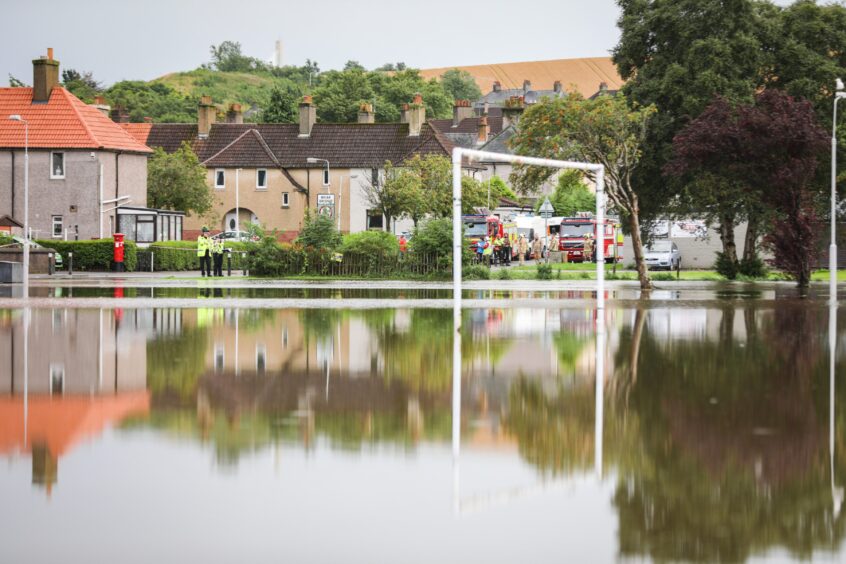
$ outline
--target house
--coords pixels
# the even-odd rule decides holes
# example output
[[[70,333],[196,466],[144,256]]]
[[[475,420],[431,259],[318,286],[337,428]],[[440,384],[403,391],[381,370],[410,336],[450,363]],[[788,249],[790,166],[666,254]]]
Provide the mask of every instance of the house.
[[[25,146],[29,148],[29,222],[31,235],[36,238],[63,238],[69,236],[84,239],[110,236],[117,228],[117,209],[126,204],[143,207],[147,204],[147,159],[152,151],[97,109],[84,103],[59,84],[59,63],[49,48],[47,56],[33,61],[33,87],[0,88],[0,215],[9,215],[20,223],[24,223]]]
[[[209,97],[201,97],[197,124],[120,124],[125,130],[150,147],[160,147],[169,152],[177,150],[183,142],[189,143],[206,169],[208,183],[217,200],[213,213],[205,217],[185,217],[185,238],[195,237],[205,224],[214,232],[239,228],[252,221],[272,230],[278,230],[283,240],[293,240],[302,227],[306,211],[311,210],[328,215],[336,220],[342,233],[383,227],[383,217],[372,210],[365,196],[367,187],[380,179],[385,163],[401,164],[414,155],[436,154],[450,157],[453,144],[426,121],[422,98],[418,95],[412,104],[403,107],[401,123],[375,123],[373,108],[368,104],[362,104],[357,123],[341,124],[316,123],[316,105],[310,96],[305,96],[299,106],[299,122],[294,124],[245,124],[239,106],[230,107],[223,122],[217,122],[217,109]],[[408,227],[401,224],[394,227],[400,231]]]

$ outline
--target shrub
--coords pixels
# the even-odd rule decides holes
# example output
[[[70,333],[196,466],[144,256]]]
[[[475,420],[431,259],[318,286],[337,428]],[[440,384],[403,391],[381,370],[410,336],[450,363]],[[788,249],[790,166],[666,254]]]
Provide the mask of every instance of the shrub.
[[[399,244],[396,238],[392,234],[381,231],[365,231],[344,236],[341,251],[343,254],[354,254],[381,257],[391,257],[396,256],[399,251]]]
[[[721,252],[716,252],[716,260],[714,266],[715,270],[721,275],[730,280],[736,279],[738,272],[738,264],[728,259],[725,254]]]
[[[496,273],[495,278],[499,280],[510,280],[513,278],[511,272],[508,268],[499,268]]]
[[[538,264],[536,268],[536,278],[540,280],[549,280],[553,279],[553,267],[549,264]]]
[[[280,276],[304,273],[307,266],[307,259],[306,254],[301,248],[286,244],[281,244],[273,237],[265,237],[256,245],[248,256],[247,263],[250,273],[259,276]]]
[[[147,249],[154,254],[154,267],[156,271],[176,271],[199,270],[199,258],[196,253],[197,242],[193,241],[168,241],[151,244]],[[236,251],[250,251],[256,247],[255,243],[227,241],[224,248]],[[231,255],[232,268],[238,270],[246,268],[247,262],[245,253],[238,252]],[[227,269],[227,259],[225,254],[223,269]]]
[[[440,266],[449,267],[452,263],[453,246],[452,233],[452,220],[448,218],[422,220],[415,229],[413,237],[409,243],[410,252],[419,255],[436,256]],[[463,244],[462,262],[469,263],[473,260],[473,255],[467,244]]]
[[[756,256],[751,259],[744,259],[739,262],[738,268],[739,274],[751,278],[763,278],[767,276],[767,269],[763,260]]]
[[[462,275],[463,279],[468,280],[488,280],[490,277],[490,271],[487,267],[479,265],[472,265],[463,269]]]
[[[652,275],[652,279],[655,281],[673,281],[677,280],[676,275],[669,273],[657,273]]]
[[[296,242],[304,248],[311,248],[316,250],[335,251],[342,245],[342,238],[336,227],[335,221],[331,218],[309,211],[305,215],[304,223]]]
[[[73,269],[81,271],[108,271],[112,270],[114,251],[114,240],[108,239],[68,241],[49,240],[37,240],[38,243],[47,248],[51,248],[61,255],[65,265],[69,265],[69,253],[73,252]],[[137,247],[134,241],[125,241],[124,250],[124,263],[126,271],[134,271],[137,266]]]

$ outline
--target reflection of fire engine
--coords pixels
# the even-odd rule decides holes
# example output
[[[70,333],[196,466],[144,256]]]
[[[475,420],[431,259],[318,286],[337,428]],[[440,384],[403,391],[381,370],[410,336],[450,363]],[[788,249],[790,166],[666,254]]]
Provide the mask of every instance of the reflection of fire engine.
[[[576,217],[562,218],[558,232],[559,238],[559,250],[567,253],[567,261],[572,262],[583,262],[592,258],[584,256],[586,234],[594,238],[596,233],[595,220],[590,212],[580,212]],[[615,258],[618,262],[622,260],[623,239],[619,222],[615,219],[609,218],[604,221],[604,238],[602,246],[602,252],[605,262],[613,262]]]

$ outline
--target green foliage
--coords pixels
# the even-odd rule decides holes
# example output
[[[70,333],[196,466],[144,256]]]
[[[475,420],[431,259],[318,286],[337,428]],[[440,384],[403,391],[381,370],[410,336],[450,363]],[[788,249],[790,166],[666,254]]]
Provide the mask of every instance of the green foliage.
[[[243,55],[240,42],[225,41],[217,46],[213,45],[209,48],[212,58],[211,66],[218,71],[229,72],[249,72],[259,70],[265,70],[270,66],[260,60]]]
[[[298,117],[298,104],[301,94],[301,90],[292,84],[284,84],[274,86],[271,92],[269,101],[261,115],[263,122],[270,123],[297,123]]]
[[[539,263],[536,267],[536,278],[540,280],[549,280],[553,279],[553,268],[551,264]]]
[[[392,234],[381,231],[366,231],[343,236],[343,243],[341,247],[341,252],[345,254],[355,254],[378,257],[384,257],[395,256],[399,251],[399,245],[397,239]]]
[[[9,85],[11,87],[24,87],[29,86],[22,81],[9,73],[8,75]]]
[[[576,212],[594,210],[596,205],[596,197],[585,184],[583,172],[576,170],[566,170],[560,174],[556,188],[550,197],[550,201],[555,211],[555,215],[569,217],[575,216]],[[543,202],[540,198],[535,204],[535,211],[538,211]]]
[[[60,241],[50,239],[36,241],[45,247],[54,249],[57,253],[61,254],[65,267],[70,266],[69,253],[73,252],[73,269],[81,271],[108,271],[112,270],[114,251],[114,244],[112,239],[69,241]],[[126,240],[124,248],[124,264],[127,271],[134,271],[137,266],[137,247],[134,241]]]
[[[766,277],[768,273],[768,270],[763,260],[757,256],[749,258],[745,258],[740,261],[738,267],[738,272],[742,275],[751,278],[761,279]]]
[[[490,269],[482,265],[474,264],[463,268],[462,277],[465,280],[486,280],[490,279]]]
[[[415,229],[409,244],[409,251],[420,254],[428,254],[435,255],[439,257],[451,257],[452,253],[452,221],[445,218],[435,218],[422,221]]]
[[[489,180],[481,182],[477,188],[470,186],[464,186],[471,192],[477,192],[479,196],[485,196],[485,206],[494,209],[499,205],[500,198],[507,198],[516,201],[520,199],[508,185],[498,176],[492,176]],[[488,205],[487,196],[489,192],[490,196],[490,205]]]
[[[465,70],[451,69],[441,75],[440,80],[442,86],[446,94],[453,100],[467,100],[474,101],[482,98],[482,93],[471,74]]]
[[[187,213],[202,216],[212,209],[214,198],[206,183],[206,169],[200,162],[188,143],[183,141],[181,148],[172,153],[167,153],[161,148],[157,148],[148,162],[147,186],[148,190],[148,205],[155,208],[183,211]]]
[[[196,241],[166,241],[152,244],[146,249],[154,253],[154,267],[156,271],[179,271],[200,270],[199,258],[196,254]],[[245,253],[256,249],[256,243],[238,242],[227,241],[224,248],[243,252],[232,252],[231,257],[232,268],[236,270],[248,268],[248,259]],[[224,255],[224,270],[226,270],[228,258]]]
[[[717,252],[714,267],[717,272],[728,280],[732,280],[736,279],[739,272],[738,269],[738,264],[730,259],[724,252]]]
[[[91,72],[80,73],[74,69],[67,69],[62,71],[62,82],[67,90],[86,103],[92,103],[95,96],[102,92],[103,89],[102,84],[95,80]]]
[[[303,227],[295,241],[304,248],[325,251],[335,251],[342,245],[342,238],[336,227],[335,221],[329,217],[318,214],[309,210],[305,215]]]
[[[113,85],[104,92],[107,101],[114,107],[119,106],[128,110],[131,122],[142,122],[145,117],[150,117],[157,122],[190,123],[195,122],[197,117],[197,98],[191,98],[180,94],[165,84],[160,82],[146,83],[142,81],[121,81]]]
[[[509,268],[503,267],[504,268],[499,268],[496,272],[495,278],[498,280],[511,280],[513,277]],[[560,275],[560,270],[559,273]]]

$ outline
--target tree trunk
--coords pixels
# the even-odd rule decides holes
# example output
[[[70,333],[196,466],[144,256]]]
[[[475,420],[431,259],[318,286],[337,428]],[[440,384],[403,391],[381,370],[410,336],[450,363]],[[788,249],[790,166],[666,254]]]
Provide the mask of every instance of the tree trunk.
[[[385,231],[389,233],[391,233],[391,216],[384,214],[385,220]]]
[[[644,259],[643,243],[640,228],[638,215],[635,211],[634,213],[629,214],[629,225],[631,233],[634,257],[641,288],[643,290],[652,290],[652,283]]]
[[[733,264],[736,271],[738,264],[737,250],[734,232],[735,224],[735,215],[732,213],[722,213],[719,218],[720,222],[719,226],[720,236],[723,248],[723,256]]]
[[[747,262],[747,263],[757,259],[757,243],[759,231],[759,221],[757,217],[753,217],[751,213],[747,225],[747,229],[744,242],[743,261]]]

